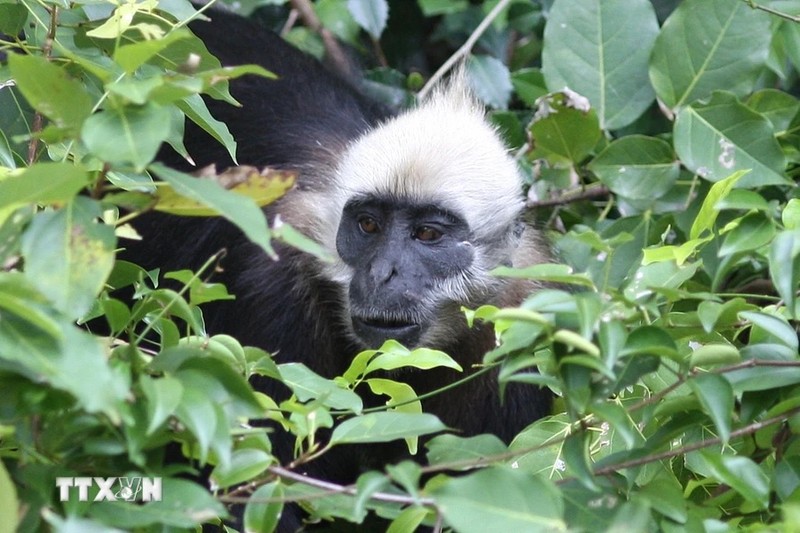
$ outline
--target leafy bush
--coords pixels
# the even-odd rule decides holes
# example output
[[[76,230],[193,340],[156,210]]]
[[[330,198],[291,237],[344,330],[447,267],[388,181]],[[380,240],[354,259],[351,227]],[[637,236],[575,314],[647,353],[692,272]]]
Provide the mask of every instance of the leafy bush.
[[[415,459],[364,474],[353,487],[298,476],[291,469],[337,446],[405,439],[413,451],[419,438],[444,429],[407,385],[375,377],[379,368],[457,366],[447,355],[424,349],[409,352],[394,342],[358,356],[345,376],[325,378],[223,335],[207,336],[201,310],[204,303],[229,296],[224,287],[205,281],[215,256],[199,272],[152,273],[114,258],[131,233],[128,221],[151,209],[227,216],[268,252],[275,237],[313,252],[317,249],[288,227],[269,228],[258,209],[291,184],[285,176],[248,170],[232,192],[215,181],[189,177],[153,162],[163,142],[181,152],[184,116],[235,151],[228,129],[208,114],[200,94],[228,100],[227,80],[246,74],[269,75],[258,68],[222,68],[185,26],[199,12],[185,0],[106,3],[16,2],[0,2],[0,44],[7,54],[0,76],[0,530],[164,530],[191,528],[226,515],[224,504],[249,500],[243,519],[248,530],[269,530],[287,501],[301,501],[313,517],[361,522],[370,510],[391,521],[390,531],[410,531],[423,522],[460,531],[618,530],[719,531],[736,528],[790,530],[800,521],[800,363],[797,328],[800,311],[800,208],[795,181],[799,144],[800,1],[505,0],[470,3],[465,0],[373,1],[318,0],[314,6],[324,28],[379,62],[426,71],[451,55],[466,58],[475,92],[484,99],[530,180],[528,202],[564,263],[495,273],[554,282],[517,308],[464,310],[468,319],[493,322],[500,340],[479,369],[463,369],[465,376],[498,368],[500,381],[550,387],[559,397],[553,416],[532,423],[508,445],[489,435],[466,438],[445,432],[427,440]],[[161,477],[161,502],[81,501],[75,488],[63,502],[58,478],[102,478],[86,485],[91,501],[107,478]],[[422,78],[383,66],[367,72],[370,92],[403,103]],[[296,462],[277,465],[266,429],[246,424],[250,418],[270,418],[297,436]],[[247,384],[253,374],[282,380],[295,394],[279,405]],[[241,4],[266,23],[282,24],[289,9],[281,0]],[[306,27],[294,26],[286,35],[302,48],[320,53],[325,41]],[[365,410],[356,391],[366,387],[389,398],[386,409]],[[198,465],[211,465],[211,490],[182,476]],[[167,445],[180,445],[192,465],[165,461]],[[123,302],[114,291],[127,286],[135,297]],[[163,287],[163,276],[181,284],[181,291]],[[333,428],[329,441],[319,437],[322,428]]]

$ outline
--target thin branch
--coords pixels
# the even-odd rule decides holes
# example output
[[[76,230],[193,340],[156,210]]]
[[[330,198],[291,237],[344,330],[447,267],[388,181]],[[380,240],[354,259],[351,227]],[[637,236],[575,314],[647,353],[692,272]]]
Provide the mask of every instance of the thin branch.
[[[320,489],[326,492],[322,496],[333,494],[341,494],[355,496],[358,491],[355,485],[343,485],[309,477],[280,466],[272,466],[267,469],[274,476]],[[435,508],[435,500],[423,497],[417,497],[381,492],[377,492],[370,495],[370,499],[390,503],[398,503],[404,505],[417,505]],[[262,503],[284,502],[309,499],[309,495],[303,495],[296,498],[269,498],[253,500]],[[220,496],[221,501],[231,503],[246,503],[251,499],[228,495]],[[247,484],[248,487],[256,484]],[[319,497],[318,494],[311,497]]]
[[[42,131],[44,124],[44,118],[41,112],[36,109],[33,119],[31,133],[32,135],[28,145],[27,164],[31,165],[35,162],[38,149],[39,140],[37,134]],[[58,7],[53,5],[50,12],[50,20],[47,35],[42,50],[43,56],[49,61],[51,57],[52,48],[56,33],[58,18]]]
[[[609,195],[609,190],[606,186],[598,185],[599,186],[580,187],[566,191],[558,197],[544,200],[528,200],[526,203],[526,208],[530,209],[559,206],[584,200],[606,197]]]
[[[753,0],[744,0],[752,9],[759,10],[763,11],[770,14],[796,23],[800,23],[800,17],[776,10],[772,8],[758,4]]]
[[[316,14],[310,0],[290,0],[292,6],[299,14],[305,25],[320,35],[323,41],[326,52],[335,69],[341,74],[348,78],[354,76],[353,68],[344,51],[333,35],[322,23]]]
[[[423,99],[436,85],[440,79],[460,61],[469,54],[476,43],[498,15],[505,9],[511,0],[500,0],[473,32],[465,42],[431,77],[423,88],[419,91],[418,95],[419,99]]]
[[[678,448],[653,455],[625,461],[598,469],[594,471],[594,475],[609,475],[624,469],[640,466],[653,462],[669,459],[694,451],[723,443],[721,437],[715,437]],[[736,438],[752,434],[768,426],[784,422],[789,418],[800,413],[800,407],[796,407],[777,416],[761,421],[754,423],[731,432],[730,439]]]

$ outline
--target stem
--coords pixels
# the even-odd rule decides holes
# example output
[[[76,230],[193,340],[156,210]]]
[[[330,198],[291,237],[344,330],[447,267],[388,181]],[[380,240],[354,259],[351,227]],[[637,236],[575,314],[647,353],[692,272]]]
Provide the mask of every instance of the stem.
[[[713,438],[690,444],[682,447],[649,456],[622,462],[601,468],[594,471],[594,475],[609,475],[621,470],[638,466],[679,456],[694,451],[722,443],[722,439],[718,436]],[[800,406],[776,416],[759,422],[757,422],[731,432],[730,439],[736,438],[752,434],[768,426],[783,422],[796,414],[800,413]],[[561,483],[566,480],[560,480]]]
[[[331,494],[342,494],[354,496],[358,493],[355,485],[343,485],[309,477],[280,466],[272,466],[267,469],[273,476],[324,490],[324,493],[312,496],[308,495],[299,496],[295,498],[268,498],[256,500],[260,503],[267,503],[297,501],[304,501],[314,498],[325,497]],[[418,505],[435,508],[435,502],[432,498],[417,497],[381,492],[371,494],[370,499],[378,501],[408,505]],[[227,495],[220,497],[220,500],[229,503],[246,503],[252,500],[248,497],[242,497]],[[242,491],[236,489],[237,493]],[[248,484],[247,487],[255,484]]]
[[[42,131],[44,123],[44,118],[40,111],[37,110],[34,115],[31,132],[31,137],[28,147],[27,162],[30,167],[36,160],[36,155],[38,151],[39,140],[37,134]],[[48,32],[42,50],[43,56],[49,61],[51,57],[53,42],[55,38],[58,19],[58,7],[53,4],[50,14],[50,21],[48,27]]]
[[[495,19],[510,2],[510,0],[500,0],[473,32],[465,42],[433,75],[419,92],[417,97],[422,101],[427,95],[437,84],[440,79],[457,63],[470,53],[475,44]]]
[[[177,293],[178,297],[182,297],[187,292],[194,281],[200,279],[200,276],[212,265],[221,259],[226,254],[226,250],[221,250],[210,257],[193,276]],[[154,320],[150,321],[144,329],[133,342],[134,346],[140,344],[147,334],[151,331],[154,326],[169,310],[176,300],[174,299],[164,306]]]
[[[594,184],[583,187],[580,187],[568,190],[559,196],[555,198],[543,200],[529,200],[526,204],[526,208],[531,209],[564,205],[571,203],[589,199],[604,197],[608,196],[609,192],[608,187],[598,184]]]
[[[758,4],[753,0],[744,0],[752,9],[756,10],[760,10],[770,14],[796,23],[800,22],[800,16],[792,15],[784,12],[778,11],[772,8]]]
[[[342,48],[331,32],[322,24],[309,0],[290,0],[292,7],[298,12],[300,17],[307,26],[321,36],[325,47],[326,52],[337,71],[346,77],[353,77],[354,73],[351,64]]]

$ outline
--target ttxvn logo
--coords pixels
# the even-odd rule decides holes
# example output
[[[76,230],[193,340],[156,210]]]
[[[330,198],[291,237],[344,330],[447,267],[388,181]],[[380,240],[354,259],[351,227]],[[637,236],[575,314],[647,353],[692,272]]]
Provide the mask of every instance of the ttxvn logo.
[[[92,477],[56,477],[56,485],[59,489],[59,495],[60,501],[68,501],[73,490],[77,489],[78,501],[89,501],[90,487],[97,486],[97,493],[94,497],[93,501],[161,501],[162,493],[161,477],[148,478],[144,477],[112,477],[108,478]]]

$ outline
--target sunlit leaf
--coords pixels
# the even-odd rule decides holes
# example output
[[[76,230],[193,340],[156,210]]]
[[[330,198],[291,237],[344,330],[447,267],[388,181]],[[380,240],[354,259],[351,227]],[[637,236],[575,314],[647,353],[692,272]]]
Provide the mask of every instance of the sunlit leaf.
[[[655,95],[648,81],[648,60],[659,29],[653,6],[648,0],[556,0],[550,9],[544,36],[544,49],[542,53],[542,71],[550,91],[560,91],[566,87],[587,97],[596,111],[603,129],[617,129],[629,124],[639,117],[652,102]]]
[[[750,7],[744,2],[731,3],[726,0],[686,0],[679,5],[664,24],[656,40],[650,64],[650,78],[658,97],[667,107],[675,109],[710,95],[712,91],[722,89],[741,94],[748,92],[754,85],[761,69],[766,63],[771,36],[769,16]]]
[[[563,505],[560,495],[550,483],[524,473],[504,468],[495,467],[481,470],[469,475],[451,479],[434,491],[434,495],[447,523],[460,532],[513,531],[540,532],[563,531],[567,529],[562,518]]]

